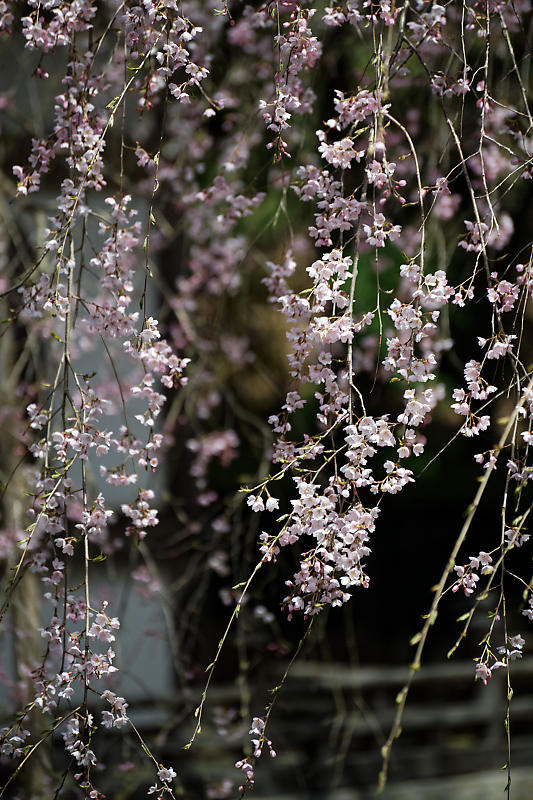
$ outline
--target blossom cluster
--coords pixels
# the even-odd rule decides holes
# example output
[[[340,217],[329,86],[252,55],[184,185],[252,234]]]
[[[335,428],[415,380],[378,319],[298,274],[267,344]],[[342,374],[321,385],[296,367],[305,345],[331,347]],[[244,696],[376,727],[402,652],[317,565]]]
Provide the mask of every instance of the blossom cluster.
[[[97,4],[87,0],[29,0],[23,13],[14,3],[0,2],[0,34],[17,30],[36,65],[33,77],[53,100],[26,142],[27,158],[11,166],[13,202],[22,210],[0,243],[3,336],[21,351],[11,371],[23,377],[6,485],[29,453],[24,486],[28,526],[5,513],[0,551],[12,570],[7,602],[24,574],[40,589],[46,614],[28,663],[18,716],[0,735],[1,755],[19,760],[39,742],[34,712],[44,715],[42,730],[52,722],[73,766],[72,781],[87,797],[100,798],[97,737],[131,730],[128,700],[119,693],[118,621],[113,600],[95,598],[90,581],[100,562],[122,550],[131,557],[132,575],[146,599],[163,586],[150,568],[150,533],[162,516],[154,475],[174,444],[183,480],[175,482],[169,457],[167,483],[184,483],[183,498],[169,485],[169,503],[177,521],[177,551],[188,541],[200,570],[222,582],[218,596],[237,613],[249,598],[230,583],[232,575],[249,569],[253,546],[260,564],[286,569],[282,551],[291,548],[295,574],[284,575],[280,600],[286,615],[311,618],[327,607],[339,607],[371,583],[374,540],[386,507],[421,477],[441,449],[433,422],[478,443],[472,468],[481,473],[479,492],[441,582],[434,610],[449,592],[478,606],[485,592],[495,611],[475,673],[482,682],[520,656],[526,642],[520,634],[499,636],[507,558],[528,543],[533,433],[533,381],[527,340],[533,284],[529,243],[514,221],[531,183],[531,114],[520,61],[514,55],[531,2],[452,4],[346,0],[319,9],[304,0],[259,4],[164,0]],[[495,469],[502,477],[501,518],[475,551],[463,541]],[[241,792],[254,784],[254,760],[273,745],[265,736],[266,719],[255,717],[251,729],[253,754],[236,762],[245,777]],[[157,778],[147,793],[172,798],[175,769],[162,763],[142,744]],[[0,110],[21,122],[8,93],[0,97]],[[248,484],[243,505],[232,496],[236,476]],[[272,622],[265,605],[255,604],[254,621]],[[495,57],[508,65],[505,81],[495,80]],[[358,61],[360,39],[372,54],[365,68]],[[330,60],[343,50],[342,82]],[[184,595],[197,578],[183,573]],[[478,58],[480,39],[486,42],[484,65]],[[521,615],[532,620],[532,597]],[[26,222],[37,208],[39,224]]]

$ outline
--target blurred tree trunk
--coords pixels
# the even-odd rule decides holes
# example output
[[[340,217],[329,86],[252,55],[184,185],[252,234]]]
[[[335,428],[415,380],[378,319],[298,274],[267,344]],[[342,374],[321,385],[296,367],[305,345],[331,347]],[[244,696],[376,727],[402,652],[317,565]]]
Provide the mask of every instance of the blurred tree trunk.
[[[0,385],[0,483],[4,491],[1,500],[1,526],[18,540],[27,538],[24,530],[28,523],[26,516],[27,502],[24,468],[21,458],[26,449],[21,438],[25,428],[24,411],[21,407],[20,386],[28,360],[29,348],[28,341],[22,348],[17,344],[15,324],[12,324],[0,339],[0,362],[2,366],[2,378]],[[12,631],[14,677],[17,683],[17,701],[21,709],[32,700],[34,695],[33,685],[29,673],[39,665],[42,657],[43,641],[38,630],[42,625],[40,610],[39,576],[26,569],[19,573],[18,583],[10,599],[9,612]],[[22,786],[26,800],[50,798],[51,758],[50,741],[40,745],[32,756],[30,768],[22,771],[18,786]],[[31,737],[25,743],[34,743],[42,733],[45,726],[42,713],[38,709],[28,715],[23,726],[31,732]],[[6,583],[13,576],[23,551],[17,548],[7,568],[5,579]],[[10,316],[9,296],[0,302],[0,317],[5,319]],[[2,212],[6,212],[6,205],[2,202]],[[2,213],[4,225],[6,221],[5,213]]]

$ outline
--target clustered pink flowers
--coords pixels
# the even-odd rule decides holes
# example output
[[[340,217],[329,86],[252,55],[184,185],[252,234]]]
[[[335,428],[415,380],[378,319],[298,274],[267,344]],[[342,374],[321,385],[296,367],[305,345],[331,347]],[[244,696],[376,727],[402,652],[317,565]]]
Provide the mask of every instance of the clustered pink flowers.
[[[531,245],[519,239],[511,214],[530,187],[533,122],[515,51],[530,1],[451,4],[345,0],[320,11],[304,0],[258,4],[165,0],[94,4],[87,0],[29,0],[22,15],[14,3],[0,2],[0,32],[21,31],[27,50],[39,58],[32,80],[51,83],[55,97],[23,163],[12,165],[13,196],[23,210],[44,209],[43,223],[29,244],[32,265],[8,276],[9,320],[22,326],[36,364],[34,385],[21,388],[26,414],[20,437],[33,461],[25,475],[29,525],[23,532],[4,524],[0,552],[14,567],[7,600],[26,567],[39,583],[49,616],[39,629],[43,658],[28,666],[28,687],[21,712],[0,734],[1,754],[19,760],[35,742],[34,711],[51,716],[74,767],[74,783],[86,798],[100,798],[96,735],[131,729],[127,699],[116,693],[119,668],[113,645],[121,627],[108,602],[93,599],[90,580],[96,561],[125,547],[144,549],[161,511],[152,478],[173,442],[181,443],[191,479],[183,506],[194,509],[186,532],[208,531],[214,543],[202,562],[224,580],[238,561],[237,507],[216,471],[237,472],[247,456],[262,464],[245,489],[258,562],[283,569],[282,549],[293,548],[298,566],[291,577],[283,573],[280,600],[289,618],[343,605],[372,580],[372,549],[382,506],[413,483],[431,447],[432,417],[445,414],[455,433],[482,443],[472,457],[480,472],[482,494],[495,469],[505,474],[501,523],[478,556],[455,555],[444,576],[440,597],[461,591],[472,603],[485,591],[495,607],[474,673],[485,684],[494,671],[521,656],[526,640],[502,626],[505,565],[511,551],[526,545],[532,472],[533,380],[524,334],[533,295]],[[267,291],[269,324],[287,335],[284,398],[264,403],[269,428],[243,405],[250,374],[263,386],[264,322],[241,329],[242,306],[253,313]],[[367,69],[354,56],[339,87],[332,73],[327,97],[318,97],[321,72],[340,41],[370,47]],[[273,745],[266,737],[268,716],[252,718],[252,750],[236,764],[245,777],[241,792],[254,784],[254,760]],[[174,767],[162,765],[141,740],[157,777],[147,794],[173,798]],[[458,345],[460,321],[479,315],[479,335]],[[132,575],[149,595],[161,587],[142,564]],[[503,89],[492,75],[493,48],[507,66]],[[220,596],[238,612],[248,597],[226,587]],[[256,247],[256,227],[267,214],[270,241]],[[440,120],[438,148],[426,131],[434,117]],[[291,221],[307,213],[307,237]],[[76,585],[68,575],[81,562],[84,576]],[[287,238],[276,234],[282,217],[287,220]],[[474,56],[486,41],[485,63]],[[289,498],[276,488],[284,477]],[[408,86],[421,95],[414,107]]]

